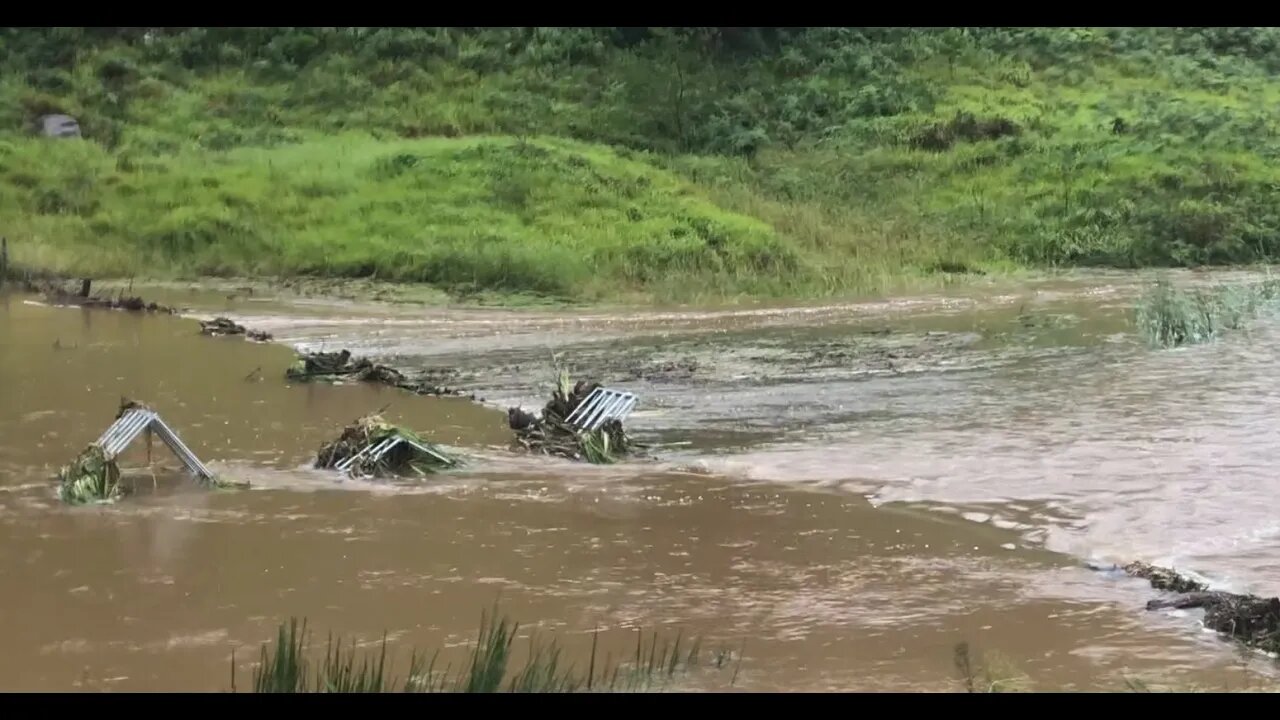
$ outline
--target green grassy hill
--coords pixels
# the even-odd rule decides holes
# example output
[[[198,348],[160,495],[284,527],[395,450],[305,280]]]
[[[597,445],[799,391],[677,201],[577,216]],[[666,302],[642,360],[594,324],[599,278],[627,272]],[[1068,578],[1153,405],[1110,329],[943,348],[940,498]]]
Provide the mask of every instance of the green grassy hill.
[[[805,297],[887,289],[905,280],[942,273],[1027,267],[1185,265],[1270,260],[1280,248],[1275,102],[1280,96],[1280,31],[1270,28],[959,29],[765,28],[444,29],[440,28],[11,28],[0,30],[0,222],[16,261],[33,268],[89,275],[315,275],[427,282],[453,292],[516,292],[587,301],[635,297],[675,301],[739,295]],[[76,115],[85,131],[82,141],[36,137],[34,119],[54,111]]]

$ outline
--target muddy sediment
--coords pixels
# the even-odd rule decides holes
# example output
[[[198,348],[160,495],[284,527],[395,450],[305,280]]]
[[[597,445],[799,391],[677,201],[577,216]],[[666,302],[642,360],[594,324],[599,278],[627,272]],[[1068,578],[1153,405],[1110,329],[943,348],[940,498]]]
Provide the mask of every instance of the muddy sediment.
[[[89,293],[90,283],[85,281],[78,292],[69,290],[61,283],[43,280],[22,280],[19,286],[25,291],[40,295],[50,304],[91,308],[170,314],[180,313],[179,309],[147,301],[138,296],[128,296],[122,291],[114,296],[100,294],[96,295]]]
[[[1148,601],[1147,610],[1200,608],[1204,611],[1203,624],[1223,636],[1250,648],[1274,654],[1280,653],[1280,598],[1209,590],[1207,585],[1171,570],[1141,562],[1133,562],[1122,568],[1127,575],[1147,580],[1155,589],[1175,593],[1175,597]]]
[[[635,362],[627,369],[626,376],[633,380],[645,380],[656,383],[689,380],[695,379],[704,367],[696,358],[689,357],[673,360],[657,360],[646,362]]]
[[[904,371],[909,365],[933,360],[967,348],[982,338],[976,333],[964,333],[929,332],[922,335],[903,334],[895,336],[886,328],[859,333],[860,337],[823,343],[812,347],[806,355],[798,359],[800,364],[806,367],[821,369],[843,368],[865,372],[885,371],[895,373]]]
[[[573,348],[574,364],[580,373],[595,377],[613,377],[629,383],[644,383],[654,388],[671,387],[673,392],[692,387],[771,385],[780,381],[814,383],[818,377],[847,377],[853,379],[890,377],[937,368],[954,368],[957,359],[972,351],[984,337],[975,332],[896,333],[882,327],[818,339],[754,335],[740,341],[729,335],[693,339],[679,338],[656,344],[647,341],[583,345]],[[450,378],[452,384],[487,394],[526,394],[529,389],[528,378],[555,373],[554,364],[539,349],[515,351],[499,355],[449,358],[456,368]]]

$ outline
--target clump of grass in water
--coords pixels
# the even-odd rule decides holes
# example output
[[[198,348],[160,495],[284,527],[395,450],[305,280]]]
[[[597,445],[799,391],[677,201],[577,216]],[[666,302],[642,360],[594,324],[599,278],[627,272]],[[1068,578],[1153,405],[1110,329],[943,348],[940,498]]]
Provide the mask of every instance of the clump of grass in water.
[[[975,668],[970,647],[967,642],[960,642],[954,648],[953,662],[965,691],[969,693],[999,693],[1024,691],[1029,689],[1029,679],[1014,668],[1012,664],[999,659],[984,658],[980,666]]]
[[[595,464],[611,464],[617,462],[619,458],[609,433],[603,427],[593,431],[582,431],[579,436],[579,444],[584,458],[589,462]]]
[[[512,668],[512,651],[519,626],[496,613],[482,615],[481,627],[468,661],[456,676],[434,671],[438,652],[425,664],[425,656],[413,652],[407,677],[402,683],[388,672],[386,637],[376,657],[357,658],[354,644],[344,652],[331,636],[317,675],[307,657],[305,621],[300,628],[296,619],[280,627],[274,648],[262,647],[260,665],[253,673],[253,691],[262,693],[335,692],[375,693],[392,692],[456,692],[460,693],[533,692],[632,691],[650,688],[701,665],[703,659],[700,642],[683,649],[678,635],[674,643],[659,642],[655,632],[648,644],[638,632],[633,664],[598,663],[598,635],[594,637],[590,657],[585,670],[563,663],[561,650],[555,642],[540,643],[536,637],[530,637],[528,657],[520,669]],[[724,669],[730,656],[726,651],[711,656],[711,665],[716,669]]]
[[[1136,310],[1137,327],[1149,344],[1157,347],[1170,348],[1207,342],[1220,336],[1224,330],[1240,330],[1267,305],[1280,296],[1280,280],[1269,278],[1257,284],[1220,287],[1210,291],[1177,289],[1167,279],[1160,279],[1139,300]]]
[[[114,458],[108,458],[104,450],[96,444],[90,444],[74,461],[60,469],[58,477],[60,482],[59,495],[63,501],[72,504],[84,504],[96,502],[113,502],[123,496],[124,492],[120,482],[120,469]]]

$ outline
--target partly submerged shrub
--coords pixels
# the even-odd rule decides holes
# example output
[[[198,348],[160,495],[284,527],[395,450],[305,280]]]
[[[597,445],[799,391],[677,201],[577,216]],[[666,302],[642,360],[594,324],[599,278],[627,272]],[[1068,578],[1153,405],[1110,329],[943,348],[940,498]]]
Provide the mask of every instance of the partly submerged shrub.
[[[58,477],[60,482],[59,494],[62,501],[74,504],[82,504],[94,502],[112,502],[122,497],[124,493],[120,483],[120,469],[114,458],[109,458],[101,447],[92,443],[69,464],[60,469]]]
[[[1140,298],[1136,311],[1137,327],[1144,338],[1153,346],[1167,348],[1210,341],[1226,330],[1238,330],[1280,295],[1280,281],[1269,279],[1253,285],[1220,286],[1209,290],[1176,288],[1167,279],[1160,279]]]

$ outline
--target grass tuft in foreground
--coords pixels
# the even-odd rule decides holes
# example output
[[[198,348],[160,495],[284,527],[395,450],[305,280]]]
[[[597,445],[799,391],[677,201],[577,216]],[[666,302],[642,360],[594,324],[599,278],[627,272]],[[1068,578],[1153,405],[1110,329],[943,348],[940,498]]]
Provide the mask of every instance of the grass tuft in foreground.
[[[1269,278],[1259,283],[1251,285],[1220,286],[1209,290],[1178,288],[1162,278],[1140,298],[1135,311],[1139,332],[1151,346],[1167,348],[1207,342],[1217,338],[1225,331],[1242,329],[1248,321],[1280,297],[1280,281]]]
[[[513,660],[518,624],[496,614],[483,614],[480,631],[467,661],[456,673],[436,670],[438,651],[428,659],[414,651],[405,678],[397,678],[388,666],[385,636],[376,655],[358,657],[354,644],[344,650],[341,640],[328,639],[324,656],[318,668],[309,657],[306,624],[295,619],[280,627],[274,647],[262,647],[260,664],[253,673],[253,693],[345,692],[362,693],[406,692],[448,692],[469,693],[526,692],[636,691],[661,687],[702,665],[705,658],[711,670],[725,670],[731,654],[719,650],[706,659],[698,642],[683,647],[679,635],[673,643],[659,642],[655,633],[648,642],[638,632],[636,649],[630,663],[598,658],[598,633],[593,639],[591,654],[585,666],[566,663],[556,641],[543,642],[530,636],[528,651],[522,665]],[[233,665],[232,683],[235,690],[235,674]]]

